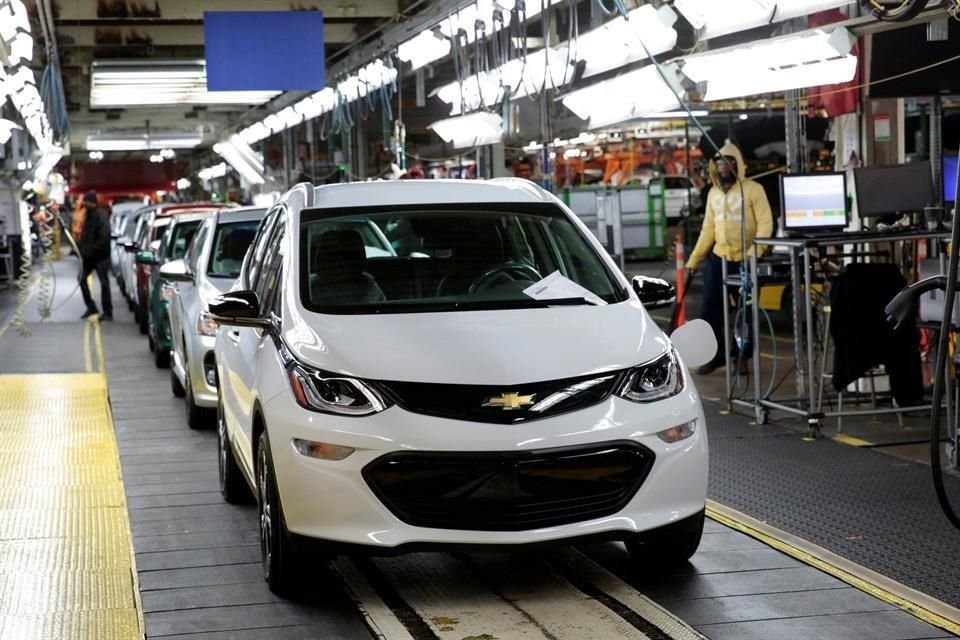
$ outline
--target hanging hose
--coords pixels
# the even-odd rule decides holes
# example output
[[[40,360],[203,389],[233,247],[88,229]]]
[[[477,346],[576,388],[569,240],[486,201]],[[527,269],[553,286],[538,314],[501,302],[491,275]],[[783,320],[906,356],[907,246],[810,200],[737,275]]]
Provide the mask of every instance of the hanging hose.
[[[918,16],[927,5],[927,0],[904,0],[895,6],[876,0],[860,0],[860,4],[863,9],[869,12],[872,16],[881,21],[896,22],[902,22],[910,20]]]

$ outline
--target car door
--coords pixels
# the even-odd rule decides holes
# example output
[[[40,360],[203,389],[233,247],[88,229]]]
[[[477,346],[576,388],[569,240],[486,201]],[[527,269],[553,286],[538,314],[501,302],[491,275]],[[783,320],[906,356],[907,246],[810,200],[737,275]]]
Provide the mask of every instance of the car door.
[[[224,416],[228,423],[232,443],[248,473],[252,472],[252,422],[258,375],[257,364],[264,340],[269,338],[263,330],[225,325],[220,329],[224,347],[218,355],[224,359],[221,368],[223,372],[220,381],[224,407]],[[280,247],[284,236],[285,214],[282,209],[268,217],[260,231],[252,249],[248,254],[241,281],[242,285],[262,295],[268,288],[271,273],[267,265],[280,254]]]
[[[198,285],[199,279],[203,277],[203,267],[202,258],[211,227],[215,224],[216,216],[211,216],[203,224],[193,239],[187,252],[183,259],[187,267],[194,276],[194,282],[175,282],[176,295],[169,308],[174,361],[172,365],[179,376],[189,355],[183,337],[187,332],[195,331],[196,320],[199,316]]]

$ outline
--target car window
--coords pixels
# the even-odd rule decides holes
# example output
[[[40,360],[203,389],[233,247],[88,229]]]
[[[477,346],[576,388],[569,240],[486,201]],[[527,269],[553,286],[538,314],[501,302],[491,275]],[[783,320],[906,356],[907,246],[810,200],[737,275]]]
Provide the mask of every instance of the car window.
[[[280,269],[284,254],[283,243],[285,231],[284,217],[282,213],[277,222],[262,264],[265,266],[261,269],[255,289],[263,309],[269,309],[272,295],[279,284]]]
[[[251,290],[255,288],[255,284],[271,232],[282,209],[278,207],[269,212],[259,228],[251,249],[245,258],[244,267],[242,270],[244,279],[244,287]]]
[[[307,309],[325,313],[377,313],[462,310],[470,308],[519,308],[539,305],[536,298],[566,298],[570,304],[598,304],[624,301],[626,293],[587,238],[557,205],[468,204],[392,208],[379,206],[362,214],[351,211],[307,211],[302,214],[298,263],[300,268],[301,300]],[[390,253],[371,253],[373,240],[361,231],[363,222],[373,223],[390,238]],[[534,289],[537,284],[548,286],[547,293]],[[564,295],[550,293],[563,290]]]
[[[184,257],[190,244],[190,242],[202,223],[201,219],[196,220],[182,221],[174,224],[171,233],[167,235],[169,239],[166,249],[165,255],[168,260],[175,260]]]
[[[256,236],[260,221],[254,221],[233,222],[221,224],[217,227],[207,268],[208,275],[215,277],[222,277],[235,278],[239,275],[245,254]]]
[[[151,226],[150,237],[151,242],[161,239],[166,230],[167,226],[171,223],[169,218],[157,218]]]
[[[198,273],[197,267],[199,262],[200,255],[203,250],[209,230],[215,220],[212,217],[205,220],[203,224],[191,243],[184,258],[192,273]]]

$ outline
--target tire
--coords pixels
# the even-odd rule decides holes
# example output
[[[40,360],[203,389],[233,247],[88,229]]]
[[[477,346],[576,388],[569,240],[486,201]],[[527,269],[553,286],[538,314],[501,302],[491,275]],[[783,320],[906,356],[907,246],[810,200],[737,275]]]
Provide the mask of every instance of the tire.
[[[170,351],[160,348],[160,345],[156,345],[154,351],[154,360],[155,366],[160,369],[170,368]]]
[[[176,375],[175,371],[171,367],[170,372],[170,379],[171,391],[173,395],[178,398],[183,398],[185,394],[185,390]]]
[[[700,511],[692,516],[667,526],[637,535],[634,539],[626,541],[625,545],[635,562],[648,569],[666,569],[683,565],[693,556],[699,546],[702,536],[705,517],[705,511]]]
[[[280,500],[275,481],[275,477],[268,437],[265,430],[260,434],[257,444],[257,458],[258,518],[264,580],[272,592],[281,596],[288,596],[293,594],[303,586],[306,572],[304,558],[293,549],[284,521]]]
[[[220,491],[225,502],[232,504],[243,504],[252,502],[253,495],[234,456],[231,444],[227,436],[225,423],[221,403],[218,398],[217,417],[218,447],[218,466]]]
[[[210,410],[196,405],[193,394],[191,377],[185,361],[184,366],[185,371],[184,382],[184,394],[186,418],[189,428],[195,430],[199,430],[208,428],[211,419]]]

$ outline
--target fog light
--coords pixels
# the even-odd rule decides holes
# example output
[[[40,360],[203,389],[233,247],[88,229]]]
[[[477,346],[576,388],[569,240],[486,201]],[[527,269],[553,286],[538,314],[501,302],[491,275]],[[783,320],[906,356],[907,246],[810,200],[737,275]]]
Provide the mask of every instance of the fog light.
[[[695,432],[696,421],[692,421],[687,423],[672,427],[657,433],[658,438],[664,442],[669,444],[684,440],[692,436]]]
[[[205,377],[207,384],[211,387],[217,387],[216,370],[211,368],[205,371]]]
[[[353,453],[355,449],[350,447],[310,441],[299,439],[293,439],[292,443],[295,450],[302,455],[319,459],[339,461],[344,459]]]

